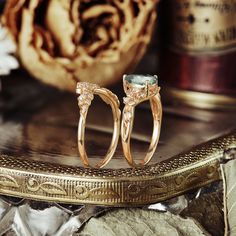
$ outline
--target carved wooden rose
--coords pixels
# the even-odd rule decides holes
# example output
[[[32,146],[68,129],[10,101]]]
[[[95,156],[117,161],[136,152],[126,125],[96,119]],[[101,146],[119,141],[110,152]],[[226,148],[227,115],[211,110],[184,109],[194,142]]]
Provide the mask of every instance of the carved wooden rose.
[[[18,47],[18,55],[23,65],[33,76],[46,83],[57,87],[63,89],[74,91],[76,82],[79,81],[87,81],[96,83],[103,86],[113,83],[122,77],[124,73],[130,71],[137,63],[145,52],[146,47],[150,40],[156,16],[156,4],[158,0],[49,0],[8,0],[4,10],[3,19],[4,24],[8,27]]]

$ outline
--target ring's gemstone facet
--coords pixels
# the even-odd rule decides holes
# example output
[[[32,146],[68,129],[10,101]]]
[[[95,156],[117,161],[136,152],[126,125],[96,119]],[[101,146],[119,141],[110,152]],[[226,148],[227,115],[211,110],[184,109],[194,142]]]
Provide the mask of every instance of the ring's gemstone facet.
[[[123,78],[123,82],[124,90],[126,94],[126,98],[125,96],[124,101],[125,104],[134,105],[146,100],[150,99],[151,97],[156,95],[159,91],[160,89],[158,86],[158,81],[156,76],[148,75],[144,75],[133,74],[129,75],[125,75]]]
[[[144,75],[130,74],[125,76],[125,80],[129,83],[136,86],[141,87],[145,86],[148,81],[149,86],[150,85],[156,85],[157,83],[157,78],[154,76],[148,75]]]

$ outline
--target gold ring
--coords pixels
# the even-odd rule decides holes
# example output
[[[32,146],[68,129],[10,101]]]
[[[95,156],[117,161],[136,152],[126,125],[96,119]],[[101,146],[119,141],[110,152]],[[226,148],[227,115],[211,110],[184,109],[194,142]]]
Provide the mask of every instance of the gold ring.
[[[159,139],[161,126],[162,114],[162,108],[160,96],[159,92],[161,88],[158,85],[157,76],[143,75],[124,75],[123,80],[123,84],[126,95],[124,102],[125,106],[123,110],[123,114],[121,128],[121,136],[122,144],[124,155],[127,161],[131,166],[136,167],[143,166],[147,164],[151,159],[157,147]],[[131,133],[133,128],[133,122],[134,118],[135,108],[138,104],[149,99],[150,103],[153,117],[153,132],[151,142],[147,153],[143,160],[138,164],[135,163],[131,153],[130,144]]]
[[[117,146],[119,138],[120,124],[120,115],[121,113],[119,109],[119,101],[116,95],[109,90],[104,88],[100,88],[98,85],[90,83],[82,82],[77,83],[76,93],[80,95],[78,98],[78,103],[80,110],[80,118],[78,126],[78,149],[80,157],[83,163],[87,167],[93,167],[89,163],[88,157],[85,148],[85,131],[86,119],[89,107],[91,103],[94,98],[94,94],[100,96],[102,100],[106,103],[111,106],[114,120],[114,129],[111,143],[106,155],[103,160],[96,165],[95,168],[101,168],[108,164],[113,156]]]

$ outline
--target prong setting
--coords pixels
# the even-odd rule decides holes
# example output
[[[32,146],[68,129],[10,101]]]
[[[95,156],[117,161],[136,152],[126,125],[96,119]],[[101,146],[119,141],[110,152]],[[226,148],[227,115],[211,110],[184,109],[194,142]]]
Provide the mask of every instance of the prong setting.
[[[124,90],[126,94],[127,97],[124,98],[124,103],[127,104],[133,105],[149,99],[153,96],[157,94],[159,92],[159,88],[157,84],[157,80],[155,76],[147,75],[126,75],[124,76],[123,77],[123,82]]]

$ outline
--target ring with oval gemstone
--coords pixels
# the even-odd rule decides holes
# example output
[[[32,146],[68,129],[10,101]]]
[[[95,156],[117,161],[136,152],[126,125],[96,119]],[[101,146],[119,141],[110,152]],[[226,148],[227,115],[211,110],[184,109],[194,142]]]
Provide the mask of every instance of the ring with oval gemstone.
[[[138,167],[143,166],[150,162],[158,145],[161,127],[162,115],[162,106],[159,92],[160,88],[158,85],[158,80],[157,76],[145,75],[123,75],[123,85],[126,96],[124,99],[125,106],[123,110],[122,120],[121,127],[121,136],[122,144],[124,155],[129,165],[133,167]],[[149,148],[145,157],[141,161],[140,163],[136,163],[131,153],[130,143],[133,126],[135,107],[139,104],[149,99],[153,118],[153,131],[151,140]]]
[[[119,138],[120,132],[120,117],[121,113],[119,107],[119,101],[116,95],[106,88],[102,88],[95,84],[84,82],[78,82],[77,85],[76,92],[79,96],[78,99],[78,103],[80,110],[80,118],[78,126],[78,149],[80,157],[83,163],[87,167],[92,167],[89,161],[85,148],[85,129],[86,121],[88,110],[95,95],[99,95],[104,102],[110,105],[112,110],[114,122],[114,127],[112,139],[110,146],[103,160],[96,165],[95,168],[101,168],[108,164],[113,156],[117,146]]]

